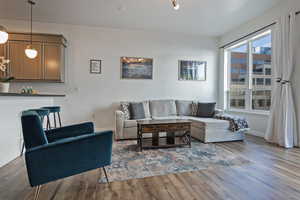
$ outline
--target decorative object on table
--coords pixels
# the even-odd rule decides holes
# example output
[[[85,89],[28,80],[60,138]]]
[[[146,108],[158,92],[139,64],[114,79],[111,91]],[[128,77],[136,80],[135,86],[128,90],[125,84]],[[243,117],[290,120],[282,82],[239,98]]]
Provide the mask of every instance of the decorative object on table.
[[[9,92],[10,82],[10,81],[14,79],[14,77],[7,77],[9,78],[0,79],[0,92],[3,93],[7,93]]]
[[[200,81],[205,81],[206,79],[206,72],[207,62],[203,61],[193,61],[179,60],[179,64],[178,77],[179,80],[183,80]]]
[[[36,58],[38,54],[37,50],[33,47],[32,42],[32,13],[33,5],[35,5],[35,2],[31,0],[28,0],[28,4],[30,4],[30,44],[26,46],[25,53],[28,58],[32,59]]]
[[[38,91],[33,89],[32,87],[24,87],[21,89],[21,93],[24,94],[38,94]]]
[[[128,57],[127,57],[121,57],[120,63],[121,61],[121,78],[124,79],[153,79],[153,59],[151,58]]]
[[[26,111],[22,113],[21,119],[23,135],[26,149],[25,153],[26,167],[30,186],[36,188],[35,197],[34,199],[37,200],[39,195],[40,190],[43,184],[53,181],[96,169],[103,168],[106,178],[106,182],[109,182],[105,168],[107,166],[111,164],[113,131],[95,132],[93,123],[90,122],[44,131],[42,127],[40,118],[36,112],[30,111]]]
[[[113,143],[113,151],[112,164],[106,168],[111,182],[118,181],[123,181],[132,179],[156,176],[202,170],[216,168],[226,168],[232,166],[239,166],[251,164],[250,161],[234,153],[227,150],[223,147],[215,144],[206,144],[193,140],[192,141],[192,148],[173,148],[149,150],[141,152],[136,152],[136,141],[128,140],[126,141],[118,141]],[[100,182],[106,182],[103,177]]]
[[[6,28],[0,25],[0,44],[3,44],[7,42],[8,38],[8,34]]]
[[[101,60],[92,60],[94,59],[90,60],[90,73],[93,74],[101,74]]]
[[[15,78],[13,77],[6,77],[7,71],[8,70],[7,65],[9,62],[9,60],[4,58],[5,57],[0,57],[0,71],[1,75],[0,77],[4,77],[2,78],[0,78],[0,92],[4,93],[8,93],[9,92],[9,88],[10,84],[9,82]]]

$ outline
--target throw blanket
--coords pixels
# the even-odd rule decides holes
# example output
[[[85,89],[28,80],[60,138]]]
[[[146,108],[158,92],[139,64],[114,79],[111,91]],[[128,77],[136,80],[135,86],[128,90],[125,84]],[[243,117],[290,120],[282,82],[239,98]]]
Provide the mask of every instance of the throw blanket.
[[[237,131],[244,129],[249,129],[248,123],[246,119],[242,117],[236,116],[231,115],[227,114],[220,113],[215,115],[214,118],[224,120],[226,120],[230,122],[230,126],[229,129],[234,132]]]

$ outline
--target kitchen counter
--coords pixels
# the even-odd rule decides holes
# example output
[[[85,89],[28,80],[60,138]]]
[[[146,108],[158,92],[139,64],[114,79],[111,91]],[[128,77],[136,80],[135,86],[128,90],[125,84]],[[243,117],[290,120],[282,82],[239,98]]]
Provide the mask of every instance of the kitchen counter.
[[[34,109],[43,107],[48,106],[62,106],[57,101],[63,100],[65,97],[65,95],[57,94],[31,94],[9,93],[0,93],[0,155],[0,167],[6,164],[20,155],[22,144],[23,136],[22,132],[21,119],[21,115],[22,111],[30,109]]]
[[[67,95],[61,94],[44,94],[40,93],[36,94],[18,93],[0,93],[0,96],[10,96],[14,97],[12,96],[19,97],[17,96],[24,97],[64,97]]]

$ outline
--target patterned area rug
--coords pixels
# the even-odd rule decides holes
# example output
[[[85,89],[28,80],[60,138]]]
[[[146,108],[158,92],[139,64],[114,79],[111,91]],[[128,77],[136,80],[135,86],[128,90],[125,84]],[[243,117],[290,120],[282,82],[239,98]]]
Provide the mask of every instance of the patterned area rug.
[[[122,181],[132,179],[148,177],[153,176],[164,175],[172,173],[179,173],[191,171],[195,171],[209,168],[239,165],[250,163],[250,161],[244,159],[223,148],[214,144],[205,144],[195,141],[192,142],[192,148],[185,147],[181,148],[156,149],[150,150],[143,150],[143,152],[137,152],[137,148],[136,141],[121,141],[117,142],[114,142],[113,149],[112,166],[106,167],[109,179],[110,182],[117,181]],[[102,178],[98,181],[104,183],[106,182],[105,178]]]

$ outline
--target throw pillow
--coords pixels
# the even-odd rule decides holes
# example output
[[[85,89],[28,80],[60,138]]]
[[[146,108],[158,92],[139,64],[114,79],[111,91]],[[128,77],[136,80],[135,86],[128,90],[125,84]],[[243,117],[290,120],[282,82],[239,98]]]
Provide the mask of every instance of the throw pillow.
[[[216,103],[198,103],[198,107],[197,116],[200,117],[206,117],[211,118],[213,117],[215,113],[215,109]]]
[[[122,102],[120,103],[120,107],[121,111],[125,114],[124,115],[125,120],[129,120],[130,118],[130,113],[129,109],[130,103],[128,102]]]
[[[192,111],[191,115],[193,116],[197,116],[198,106],[198,102],[193,101],[191,107],[192,107]]]
[[[131,119],[135,120],[138,119],[145,119],[145,115],[144,106],[143,102],[138,102],[140,103],[130,103],[130,111]]]

